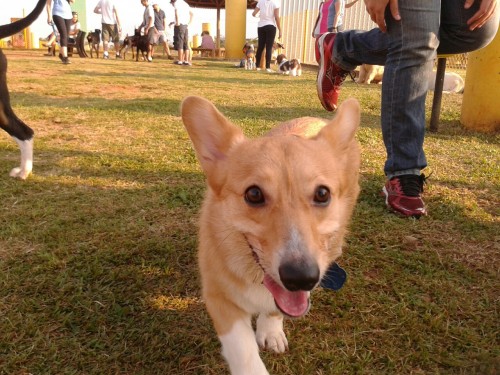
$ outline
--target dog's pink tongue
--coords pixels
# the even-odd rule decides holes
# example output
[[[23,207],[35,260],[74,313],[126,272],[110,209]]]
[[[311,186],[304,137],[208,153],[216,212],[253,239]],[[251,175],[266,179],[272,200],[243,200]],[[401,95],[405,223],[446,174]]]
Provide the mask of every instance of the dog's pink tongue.
[[[308,311],[309,305],[309,292],[303,291],[297,291],[293,292],[285,289],[276,283],[267,273],[264,278],[263,284],[272,294],[277,305],[282,312],[292,317],[299,317],[303,315]]]

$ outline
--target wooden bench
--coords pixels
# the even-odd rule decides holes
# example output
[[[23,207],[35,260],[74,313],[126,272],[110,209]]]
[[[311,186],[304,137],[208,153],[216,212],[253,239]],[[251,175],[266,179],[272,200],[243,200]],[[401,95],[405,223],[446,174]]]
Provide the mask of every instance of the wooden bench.
[[[225,55],[225,48],[216,49],[202,48],[192,48],[193,53],[194,52],[198,52],[200,53],[202,57],[224,57]]]
[[[83,58],[88,57],[84,47],[85,45],[85,37],[87,33],[83,31],[80,30],[75,39],[74,42],[70,41],[68,41],[68,56],[72,58],[75,49],[79,56]],[[54,56],[56,55],[56,48],[54,47],[48,47],[48,54],[50,54]]]
[[[199,52],[202,57],[214,57],[216,56],[215,51],[215,49],[203,48],[192,48],[192,51],[195,52]]]

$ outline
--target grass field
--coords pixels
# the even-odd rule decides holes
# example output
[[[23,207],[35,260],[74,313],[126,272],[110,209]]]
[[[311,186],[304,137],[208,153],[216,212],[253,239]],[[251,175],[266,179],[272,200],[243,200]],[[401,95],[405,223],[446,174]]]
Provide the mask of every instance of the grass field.
[[[167,374],[171,375],[222,374],[228,372],[220,355],[220,346],[201,299],[196,260],[197,214],[204,190],[204,179],[179,115],[179,103],[186,94],[207,97],[249,136],[259,136],[280,121],[303,116],[329,117],[316,98],[315,73],[307,70],[300,79],[236,69],[233,62],[196,60],[193,67],[174,66],[170,60],[157,59],[153,63],[72,58],[72,64],[64,67],[57,58],[42,57],[42,52],[6,51],[9,62],[8,81],[14,111],[36,131],[34,173],[27,181],[12,180],[7,173],[20,162],[17,146],[7,135],[0,138],[0,374]],[[340,98],[357,97],[362,107],[362,125],[357,137],[362,146],[361,193],[340,263],[349,274],[348,282],[338,293],[319,289],[312,293],[313,306],[307,318],[286,321],[285,328],[291,346],[287,355],[262,354],[271,375],[385,374],[500,374],[499,289],[500,135],[485,135],[463,130],[459,124],[461,95],[444,95],[439,134],[427,134],[425,147],[432,175],[424,192],[430,215],[420,220],[398,218],[387,211],[379,194],[384,178],[382,170],[385,154],[380,131],[380,86],[360,86],[346,81]]]

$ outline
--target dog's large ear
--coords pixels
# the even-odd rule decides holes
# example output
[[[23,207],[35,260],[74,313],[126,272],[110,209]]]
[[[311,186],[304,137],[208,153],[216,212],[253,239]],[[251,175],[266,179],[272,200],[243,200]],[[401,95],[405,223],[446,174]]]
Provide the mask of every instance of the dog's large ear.
[[[320,131],[316,138],[326,138],[336,151],[342,153],[346,151],[350,146],[353,140],[357,129],[360,123],[360,107],[358,102],[355,98],[351,98],[344,101],[337,110],[336,116]]]
[[[211,179],[216,179],[215,169],[219,163],[225,160],[230,149],[235,145],[245,140],[242,130],[234,125],[220,113],[212,103],[202,97],[191,96],[184,99],[181,105],[181,111],[183,122],[187,130],[195,149],[199,161],[204,172],[211,183]]]

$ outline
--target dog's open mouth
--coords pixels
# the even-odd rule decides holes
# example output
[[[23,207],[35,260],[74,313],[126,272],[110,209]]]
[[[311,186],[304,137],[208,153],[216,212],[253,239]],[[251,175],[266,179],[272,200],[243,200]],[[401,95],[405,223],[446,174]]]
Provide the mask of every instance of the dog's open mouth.
[[[310,291],[290,291],[284,288],[276,282],[275,282],[273,278],[266,273],[264,279],[263,283],[273,296],[276,304],[281,312],[291,317],[299,317],[305,315],[309,309],[309,301]]]
[[[311,292],[307,291],[290,291],[280,285],[269,275],[267,273],[261,263],[258,255],[254,248],[246,237],[245,238],[251,250],[255,261],[264,273],[263,285],[269,290],[273,297],[276,305],[282,313],[291,317],[300,317],[304,315],[308,312],[310,304],[309,297]]]

